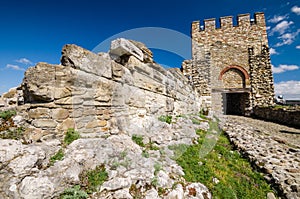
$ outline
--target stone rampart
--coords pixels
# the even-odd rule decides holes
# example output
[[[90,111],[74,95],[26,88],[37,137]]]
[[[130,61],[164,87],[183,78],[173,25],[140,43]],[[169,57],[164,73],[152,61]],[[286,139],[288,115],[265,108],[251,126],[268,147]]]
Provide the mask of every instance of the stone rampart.
[[[300,128],[300,108],[283,108],[265,107],[255,107],[253,110],[253,116],[258,118],[286,125],[293,126],[299,128]]]
[[[149,118],[167,114],[172,115],[184,113],[194,113],[200,111],[200,106],[197,94],[189,83],[187,78],[177,69],[166,70],[156,63],[147,61],[142,61],[134,55],[126,52],[115,61],[117,54],[113,55],[114,59],[111,58],[111,54],[105,53],[96,54],[75,45],[65,45],[62,51],[61,65],[53,65],[45,63],[39,63],[34,67],[28,69],[25,73],[25,77],[21,87],[23,91],[24,105],[17,106],[18,112],[23,113],[23,116],[29,125],[32,139],[36,140],[53,132],[60,135],[69,128],[74,128],[80,132],[89,136],[94,136],[120,132],[126,132],[135,129],[139,125],[147,127]],[[40,136],[35,137],[36,133]]]

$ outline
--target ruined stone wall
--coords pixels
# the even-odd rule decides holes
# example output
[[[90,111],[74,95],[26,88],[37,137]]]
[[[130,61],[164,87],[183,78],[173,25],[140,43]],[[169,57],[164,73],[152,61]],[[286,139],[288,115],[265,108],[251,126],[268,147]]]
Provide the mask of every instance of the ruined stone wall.
[[[63,49],[62,54],[61,65],[53,65],[45,63],[40,63],[26,71],[22,86],[25,104],[17,107],[29,125],[29,131],[33,140],[37,140],[42,137],[49,136],[50,132],[60,136],[63,133],[69,128],[75,128],[84,135],[93,137],[139,129],[138,126],[143,126],[145,130],[148,125],[154,125],[149,123],[149,118],[169,114],[173,115],[185,113],[195,113],[200,110],[200,106],[197,93],[189,83],[187,78],[177,69],[166,70],[154,62],[148,63],[143,62],[134,56],[128,55],[126,63],[122,65],[111,59],[110,55],[106,53],[102,53],[98,55],[74,45],[66,45]]]
[[[253,111],[253,116],[258,118],[261,119],[274,122],[281,124],[287,125],[295,127],[300,128],[300,108],[287,108],[289,109],[284,108],[264,107],[255,107]]]

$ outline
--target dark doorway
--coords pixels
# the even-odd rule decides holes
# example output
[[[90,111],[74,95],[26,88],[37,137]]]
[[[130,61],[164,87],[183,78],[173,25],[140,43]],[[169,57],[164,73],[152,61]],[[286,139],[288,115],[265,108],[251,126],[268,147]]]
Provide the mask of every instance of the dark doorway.
[[[226,105],[225,112],[225,114],[230,115],[245,115],[246,101],[247,95],[249,94],[245,93],[226,93],[226,104],[223,105]]]

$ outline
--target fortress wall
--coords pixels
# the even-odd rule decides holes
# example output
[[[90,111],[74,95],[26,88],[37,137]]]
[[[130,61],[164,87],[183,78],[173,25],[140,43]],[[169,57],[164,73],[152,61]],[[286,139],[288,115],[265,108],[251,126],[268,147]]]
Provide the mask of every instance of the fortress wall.
[[[211,63],[210,68],[211,77],[216,78],[216,79],[212,79],[210,87],[211,89],[224,87],[221,81],[217,79],[221,71],[229,66],[238,66],[242,67],[249,72],[248,48],[252,47],[255,54],[260,54],[263,45],[268,46],[267,34],[266,29],[264,15],[263,13],[255,13],[253,21],[250,18],[250,14],[237,15],[237,26],[233,26],[233,16],[220,17],[220,27],[216,27],[216,19],[205,19],[203,25],[198,21],[193,22],[191,31],[192,39],[192,52],[193,60],[204,60],[206,54],[210,54]],[[205,65],[198,64],[193,67],[199,68],[203,71],[208,70]],[[200,76],[196,72],[193,76]],[[247,82],[248,88],[250,82]]]
[[[239,90],[248,94],[247,105],[247,115],[253,106],[262,106],[271,105],[274,94],[273,79],[271,68],[270,58],[268,50],[268,43],[264,13],[255,13],[252,20],[249,14],[242,14],[237,16],[235,23],[232,16],[226,16],[219,19],[220,26],[217,27],[216,19],[206,19],[203,23],[199,21],[193,22],[191,27],[192,45],[192,60],[184,62],[182,68],[185,75],[191,78],[192,82],[201,96],[206,96],[206,104],[214,110],[218,112],[222,109],[219,105],[223,106],[223,113],[225,109],[226,104],[223,103],[221,98],[213,99],[212,98],[220,95],[213,95],[213,92],[220,92],[227,93],[231,91]],[[240,101],[241,105],[245,102]],[[249,50],[251,48],[251,55]]]
[[[200,109],[200,105],[197,93],[189,83],[187,78],[177,69],[166,70],[156,63],[146,63],[142,62],[133,56],[129,56],[127,63],[124,66],[113,61],[108,54],[104,53],[98,55],[75,45],[66,45],[63,49],[62,54],[61,65],[53,65],[45,63],[39,63],[34,67],[30,68],[26,71],[22,86],[25,104],[17,108],[28,114],[24,116],[31,127],[31,132],[37,132],[41,136],[47,135],[49,132],[53,131],[60,135],[69,128],[74,128],[83,133],[90,136],[104,135],[111,133],[127,132],[133,129],[139,129],[135,127],[143,124],[145,128],[150,125],[149,118],[167,114],[176,115],[190,113],[197,113]]]
[[[288,109],[284,108],[264,107],[255,107],[254,110],[253,116],[258,118],[261,119],[274,122],[281,124],[292,126],[298,128],[300,128],[300,109],[295,108],[293,108]]]

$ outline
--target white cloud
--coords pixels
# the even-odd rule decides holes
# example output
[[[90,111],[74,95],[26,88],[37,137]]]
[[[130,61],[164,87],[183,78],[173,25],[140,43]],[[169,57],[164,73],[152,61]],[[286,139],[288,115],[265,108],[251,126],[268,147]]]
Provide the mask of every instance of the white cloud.
[[[266,29],[267,31],[271,29],[271,26],[267,26]]]
[[[295,47],[297,48],[295,49],[300,49],[300,45],[299,45]]]
[[[287,19],[287,15],[281,16],[279,16],[275,15],[272,19],[268,20],[268,22],[273,23],[277,23],[285,19]]]
[[[14,60],[19,63],[26,64],[26,65],[33,64],[31,61],[26,58],[21,58],[17,60]]]
[[[298,15],[300,15],[300,7],[296,6],[295,6],[291,8],[291,11]]]
[[[283,65],[278,65],[280,66],[276,67],[272,65],[272,70],[274,74],[282,73],[288,71],[296,70],[299,69],[299,66],[295,65],[287,65],[281,64]]]
[[[20,71],[25,71],[25,69],[20,67],[21,66],[16,65],[8,64],[7,63],[6,68]]]
[[[279,40],[280,38],[281,42],[277,43],[275,46],[277,47],[285,45],[289,45],[293,43],[295,39],[298,35],[300,33],[300,29],[299,28],[296,32],[292,33],[286,33],[278,37]]]
[[[289,81],[284,81],[277,83],[274,84],[275,89],[275,93],[279,95],[279,94],[288,95],[299,95],[300,93],[300,81],[291,80]]]
[[[274,48],[270,48],[270,52],[269,50],[270,54],[271,55],[279,54]]]
[[[289,22],[285,20],[283,21],[282,21],[279,23],[271,30],[271,34],[273,34],[277,32],[278,33],[281,35],[285,33],[287,29],[288,30],[290,26],[291,25],[295,23],[293,21],[289,21]]]

